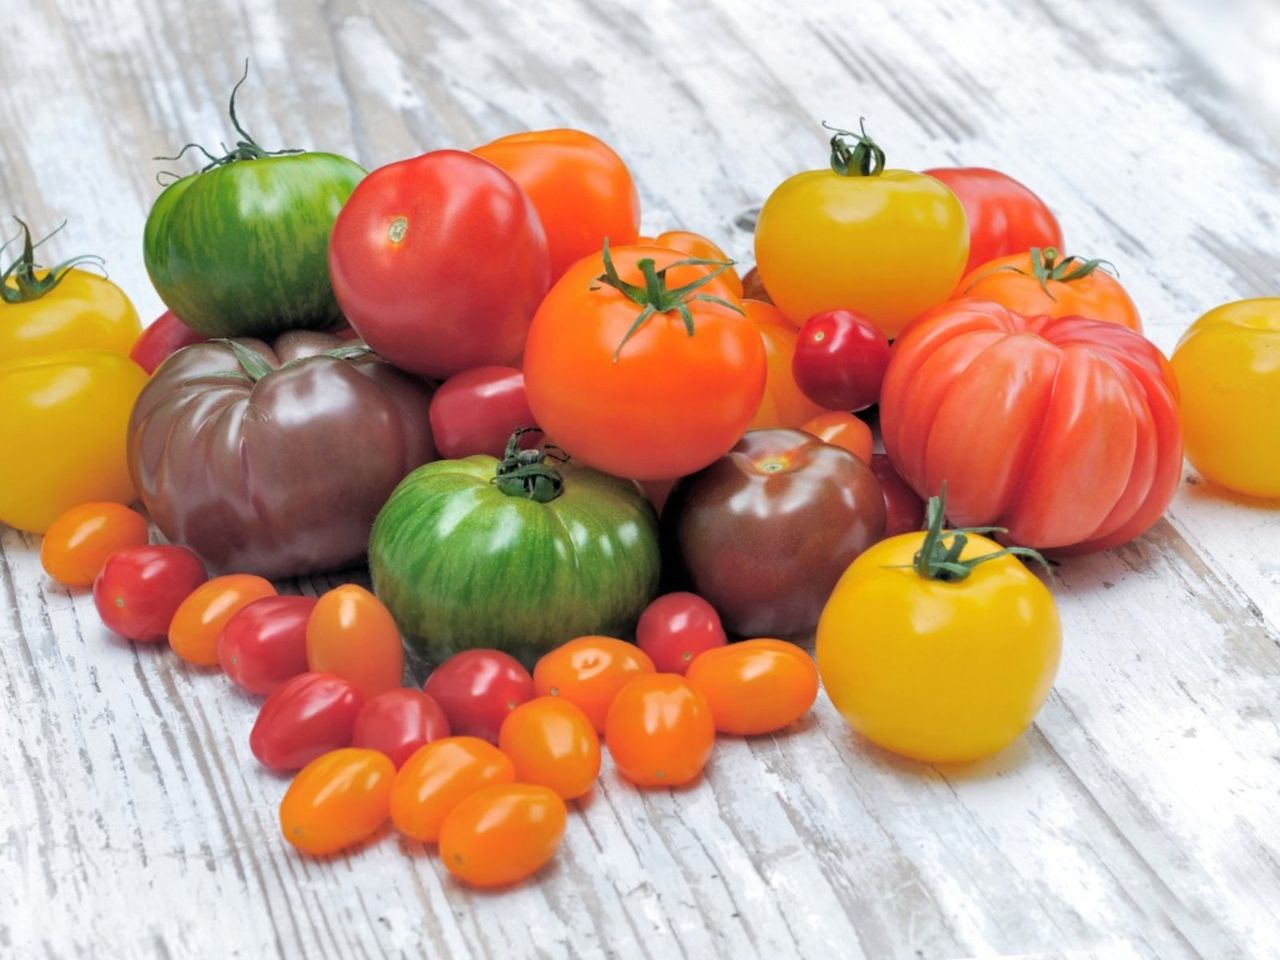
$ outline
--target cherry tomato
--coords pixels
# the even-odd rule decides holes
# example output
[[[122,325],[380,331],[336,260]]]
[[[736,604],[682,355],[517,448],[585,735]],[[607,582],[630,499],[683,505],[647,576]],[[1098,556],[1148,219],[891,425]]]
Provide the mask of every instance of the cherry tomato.
[[[832,410],[859,410],[877,403],[890,354],[889,340],[869,319],[853,311],[838,309],[814,315],[801,328],[792,364],[795,381],[803,392],[815,403]]]
[[[434,443],[442,459],[457,459],[476,454],[486,454],[502,459],[508,439],[517,428],[536,426],[525,395],[523,373],[514,367],[486,366],[465,371],[450,378],[437,390],[431,401],[429,417]],[[537,433],[526,434],[531,444],[541,439]]]
[[[535,690],[532,678],[520,662],[510,655],[497,650],[478,648],[460,652],[446,660],[432,672],[424,685],[424,690],[436,700],[446,713],[452,733],[480,738],[496,744],[501,726],[507,715],[518,706],[534,697]]]
[[[886,454],[875,454],[871,457],[870,466],[881,486],[886,504],[886,519],[885,538],[920,530],[925,517],[925,503],[897,472]]]
[[[800,427],[803,431],[817,437],[827,443],[845,449],[867,464],[872,456],[874,440],[870,427],[859,418],[843,411],[829,411],[807,421]]]
[[[569,700],[555,696],[541,696],[520,705],[507,716],[500,730],[499,747],[513,762],[518,781],[546,786],[565,800],[578,798],[591,790],[598,777],[601,759],[599,738],[589,718]]]
[[[96,608],[106,627],[125,638],[140,642],[159,642],[167,637],[170,622],[182,601],[208,578],[204,565],[192,551],[180,546],[163,545],[131,547],[118,550],[108,557],[94,582],[93,595]]]
[[[665,231],[655,237],[649,242],[656,246],[665,247],[684,253],[689,257],[724,262],[732,262],[721,247],[704,235],[682,230]],[[721,276],[737,298],[743,297],[743,283],[735,269],[731,265]]]
[[[268,695],[289,679],[307,671],[306,629],[309,618],[317,602],[314,598],[302,596],[267,596],[249,603],[228,620],[218,640],[218,657],[223,670],[232,681],[254,694]]]
[[[512,761],[494,745],[474,737],[451,736],[432,742],[414,752],[397,773],[392,791],[390,807],[392,821],[400,832],[409,837],[424,842],[434,842],[439,839],[441,826],[450,812],[467,797],[488,786],[514,782],[515,774]]]
[[[540,697],[551,696],[561,697],[578,707],[588,718],[598,733],[604,733],[606,715],[613,698],[625,683],[635,675],[655,673],[655,667],[651,658],[634,644],[614,638],[598,636],[583,636],[570,641],[543,656],[535,666],[533,677],[536,692]]]
[[[120,504],[112,502],[91,502],[78,505],[59,516],[47,530],[41,544],[40,557],[42,566],[48,576],[56,582],[68,587],[82,587],[91,585],[109,556],[118,549],[145,546],[148,541],[147,521],[140,514]]]
[[[365,703],[356,717],[352,742],[354,746],[378,750],[386,754],[399,769],[419,747],[451,735],[448,720],[441,708],[430,695],[416,689],[402,688],[381,693]]]
[[[516,883],[535,873],[553,857],[561,842],[566,826],[567,812],[563,800],[549,788],[528,784],[502,784],[485,788],[459,803],[445,820],[440,833],[440,858],[449,871],[472,886],[487,888]]]
[[[748,429],[761,429],[781,427],[797,427],[807,420],[822,413],[824,408],[808,397],[799,386],[793,372],[793,360],[799,335],[795,328],[774,305],[761,301],[743,301],[743,306],[749,319],[755,324],[765,346],[767,369],[766,386],[763,399]]]
[[[169,641],[172,649],[187,661],[200,666],[217,666],[219,662],[218,646],[221,633],[231,617],[256,600],[277,595],[272,582],[254,575],[234,574],[214,578],[196,588],[178,607],[169,626]]]
[[[606,744],[617,767],[628,780],[641,787],[677,786],[690,782],[699,776],[709,757],[714,743],[715,725],[708,701],[683,678],[669,673],[633,677],[620,690],[610,706],[606,721]]]
[[[404,673],[404,651],[399,631],[390,612],[371,592],[355,584],[345,584],[329,591],[320,598],[310,617],[306,630],[307,659],[310,670],[332,672],[349,680],[361,693],[364,699],[370,699],[383,692],[401,687]]]
[[[776,732],[795,722],[811,708],[817,696],[819,681],[817,669],[811,657],[794,644],[774,639],[751,639],[707,651],[696,658],[686,674],[687,682],[707,700],[718,732],[746,736]]]
[[[333,674],[310,672],[293,677],[275,690],[263,704],[250,734],[250,749],[263,765],[277,771],[297,770],[322,754],[352,745],[356,717],[364,702],[359,692],[349,681]]]
[[[374,835],[387,820],[389,801],[395,771],[389,759],[377,751],[348,748],[333,751],[315,759],[299,772],[287,790],[280,806],[280,826],[285,839],[299,850],[312,855],[326,855],[358,843]]]
[[[206,341],[208,337],[189,327],[170,310],[166,311],[144,329],[133,345],[129,357],[150,375],[169,356],[183,347]]]
[[[656,598],[642,612],[636,627],[637,646],[651,659],[657,672],[664,673],[684,674],[695,657],[706,649],[727,644],[726,635],[719,616],[710,603],[695,594],[687,592],[672,592]]]

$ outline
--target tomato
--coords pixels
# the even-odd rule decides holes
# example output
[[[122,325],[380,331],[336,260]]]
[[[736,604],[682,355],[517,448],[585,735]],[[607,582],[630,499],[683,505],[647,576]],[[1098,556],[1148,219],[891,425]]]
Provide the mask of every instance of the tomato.
[[[207,579],[205,566],[192,551],[179,545],[125,547],[108,556],[94,582],[93,593],[95,607],[104,624],[111,630],[127,639],[139,642],[158,642],[166,639],[171,620],[183,600]]]
[[[42,566],[47,575],[56,582],[68,587],[82,587],[91,585],[108,557],[118,549],[145,546],[149,540],[146,518],[125,506],[111,502],[90,502],[73,507],[59,516],[48,528],[41,544],[40,555]]]
[[[394,781],[390,805],[391,818],[397,829],[406,836],[424,842],[437,842],[444,819],[462,801],[485,787],[513,782],[515,775],[513,762],[494,745],[474,737],[450,736],[430,743],[414,752],[399,770]]]
[[[1184,333],[1171,359],[1181,392],[1181,413],[1188,459],[1210,481],[1239,492],[1258,497],[1280,497],[1280,298],[1260,298],[1224,304],[1203,315]]]
[[[130,358],[150,375],[169,356],[183,347],[206,341],[208,336],[187,326],[170,310],[166,310],[138,336],[129,353]]]
[[[792,324],[773,305],[760,301],[742,301],[747,316],[756,326],[765,347],[767,368],[765,393],[749,428],[754,429],[781,427],[796,427],[812,417],[822,413],[824,409],[803,393],[793,373],[794,356],[799,335]]]
[[[886,507],[886,523],[884,536],[889,537],[920,530],[926,513],[924,501],[897,472],[886,454],[873,454],[869,464],[879,483],[884,494]]]
[[[958,198],[964,208],[969,230],[970,244],[966,272],[993,259],[1027,251],[1033,247],[1062,247],[1062,232],[1057,220],[1044,202],[1028,188],[1010,176],[995,170],[977,167],[933,168],[922,172],[946,184]]]
[[[722,262],[731,260],[719,245],[705,236],[690,231],[674,230],[661,233],[648,242],[656,246],[669,248],[685,254],[689,257]],[[721,277],[734,295],[741,299],[744,295],[743,283],[736,270],[731,266],[725,270]],[[611,243],[621,242],[611,237]]]
[[[990,261],[967,273],[957,288],[955,296],[997,303],[1017,313],[1029,316],[1069,317],[1074,316],[1114,323],[1138,332],[1142,330],[1141,320],[1136,307],[1117,279],[1104,268],[1105,261],[1084,259],[1074,256],[1062,257],[1056,248],[1035,249]]]
[[[516,707],[503,722],[499,736],[498,747],[512,760],[518,781],[546,786],[565,800],[578,798],[589,792],[596,782],[600,767],[600,742],[592,722],[581,710],[568,700],[558,696],[541,696]]]
[[[480,738],[496,744],[502,723],[513,709],[536,696],[533,681],[526,669],[514,657],[497,650],[477,648],[463,651],[447,659],[434,670],[424,684],[424,690],[433,697],[446,713],[452,733]]]
[[[564,801],[547,787],[527,784],[503,784],[485,788],[462,801],[447,817],[440,831],[440,858],[449,871],[472,886],[485,888],[514,884],[535,873],[555,855],[565,831],[567,815]]]
[[[1182,457],[1176,386],[1170,366],[1157,348],[1140,335],[1117,324],[1078,318],[1024,317],[994,303],[958,300],[920,317],[897,340],[882,392],[880,426],[886,451],[896,470],[922,497],[938,493],[946,482],[950,519],[961,526],[994,525],[1007,528],[1010,542],[1043,549],[1097,550],[1128,541],[1154,524],[1170,501],[1180,480]]]
[[[200,666],[219,666],[218,644],[223,629],[232,617],[255,600],[277,595],[271,582],[254,575],[233,574],[214,578],[196,588],[178,607],[169,626],[169,641],[172,649],[187,661]]]
[[[357,716],[364,702],[358,690],[346,680],[333,674],[308,672],[291,678],[275,690],[262,705],[250,735],[250,749],[259,762],[276,771],[297,770],[325,753],[352,745]]]
[[[1061,635],[1059,618],[1051,593],[1014,555],[977,533],[942,532],[943,505],[935,498],[930,504],[930,529],[886,539],[860,556],[843,575],[824,610],[817,630],[816,655],[823,685],[833,703],[855,730],[887,750],[927,762],[971,761],[994,754],[1012,742],[1029,725],[1050,691],[1060,656]]]
[[[674,592],[658,597],[643,612],[636,626],[637,646],[651,659],[656,670],[662,673],[684,674],[695,657],[707,650],[727,644],[726,634],[715,608],[702,598],[690,592]]]
[[[872,457],[874,441],[871,429],[863,420],[851,414],[840,411],[829,411],[806,421],[800,429],[826,443],[845,449],[864,463],[869,463]]]
[[[614,245],[629,244],[636,241],[640,218],[639,197],[626,164],[606,143],[587,133],[571,129],[554,129],[511,134],[471,151],[505,171],[528,195],[544,228],[550,259],[550,277],[554,281],[579,259],[599,251],[606,239]]]
[[[890,355],[889,342],[883,333],[865,317],[852,311],[840,309],[818,314],[808,319],[802,328],[795,348],[792,367],[795,382],[808,398],[823,408],[848,411],[862,409],[878,402],[881,386]]]
[[[743,288],[743,297],[769,303],[774,303],[764,286],[757,268],[753,266],[742,278]]]
[[[692,781],[699,776],[709,757],[714,743],[715,729],[714,721],[708,701],[683,678],[672,674],[653,674],[634,677],[621,688],[610,706],[606,721],[606,742],[610,753],[621,774],[640,787],[678,786]]]
[[[843,308],[864,314],[891,339],[915,315],[950,298],[968,257],[968,230],[963,207],[954,194],[938,180],[918,173],[884,168],[885,154],[866,134],[835,130],[831,140],[831,168],[796,174],[776,188],[763,205],[754,231],[757,268],[773,302],[798,326],[815,314]]]
[[[394,770],[389,759],[378,751],[347,748],[328,753],[311,762],[298,773],[287,790],[280,806],[280,826],[285,839],[300,851],[316,856],[329,854],[364,841],[375,834],[387,820]]]
[[[326,592],[317,602],[306,627],[306,645],[308,665],[311,670],[332,672],[350,681],[367,700],[383,692],[401,688],[404,671],[404,651],[399,631],[389,611],[371,592],[355,584],[345,584]]]
[[[218,658],[223,670],[231,680],[251,693],[267,696],[289,679],[307,671],[306,632],[308,622],[317,602],[314,598],[302,596],[265,596],[246,605],[228,620],[218,640]]]
[[[655,672],[654,663],[646,653],[634,644],[618,639],[600,636],[583,636],[570,641],[544,655],[535,666],[533,678],[536,693],[540,697],[561,697],[576,706],[585,714],[597,733],[603,733],[608,708],[620,688],[634,675]]]
[[[375,749],[385,753],[398,769],[420,747],[450,735],[450,728],[444,712],[431,696],[417,689],[402,688],[381,693],[365,703],[356,718],[352,742],[355,747]]]
[[[430,405],[430,425],[436,448],[442,459],[457,459],[481,453],[501,458],[511,435],[516,429],[536,426],[525,395],[523,372],[513,367],[487,366],[464,371],[451,377],[436,391]],[[537,433],[526,434],[534,442]]]
[[[708,280],[710,267],[674,266],[682,256],[666,248],[635,246],[615,249],[580,261],[555,284],[533,319],[523,361],[529,405],[539,425],[574,457],[607,473],[644,480],[672,478],[701,468],[729,449],[751,422],[764,395],[767,356],[760,336],[721,277]],[[637,303],[621,287],[630,284],[640,285]],[[698,298],[713,296],[725,303]]]
[[[686,673],[687,682],[707,700],[718,732],[746,736],[773,733],[791,725],[808,711],[817,697],[819,677],[812,658],[803,650],[791,643],[773,639],[749,639],[727,646],[706,651],[695,659]]]
[[[513,179],[493,164],[457,150],[439,150],[376,169],[356,188],[335,221],[329,249],[330,272],[336,296],[349,323],[378,354],[400,368],[424,377],[443,378],[480,365],[509,363],[521,353],[530,319],[551,282],[546,238],[533,204]]]

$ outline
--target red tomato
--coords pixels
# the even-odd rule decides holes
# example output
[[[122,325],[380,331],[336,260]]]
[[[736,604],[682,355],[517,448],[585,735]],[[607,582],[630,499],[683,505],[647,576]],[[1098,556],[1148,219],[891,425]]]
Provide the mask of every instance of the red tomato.
[[[816,700],[819,684],[818,672],[813,660],[806,652],[793,644],[774,639],[751,639],[706,651],[695,659],[686,676],[687,682],[707,700],[718,732],[746,736],[773,733],[790,725],[806,713]]]
[[[955,297],[996,303],[1024,316],[1079,317],[1114,323],[1140,333],[1142,326],[1137,308],[1117,279],[1106,271],[1103,261],[1061,256],[1055,248],[1036,249],[986,262],[967,274],[957,286]]]
[[[289,679],[308,670],[306,650],[306,627],[317,600],[304,596],[267,596],[249,603],[228,620],[218,640],[218,657],[223,670],[232,681],[254,694],[268,695]]]
[[[456,459],[482,453],[502,459],[508,441],[515,429],[536,426],[525,395],[523,372],[513,367],[487,366],[464,371],[448,379],[434,394],[430,407],[430,426],[436,448],[441,459]],[[536,443],[540,435],[531,432],[528,436],[531,443]]]
[[[801,329],[792,365],[795,381],[803,392],[815,403],[832,410],[858,410],[877,403],[890,352],[889,340],[870,320],[850,310],[833,310],[812,316]]]
[[[925,517],[925,503],[897,472],[886,454],[875,454],[871,457],[870,466],[881,486],[886,504],[886,519],[885,538],[922,529]]]
[[[352,745],[356,716],[364,703],[359,691],[345,679],[332,674],[309,672],[295,676],[276,689],[263,704],[250,734],[250,749],[262,764],[276,771],[289,771],[298,769],[325,753]]]
[[[672,592],[656,598],[642,612],[636,627],[637,647],[651,658],[657,672],[683,675],[694,658],[704,651],[727,643],[726,634],[716,611],[706,600],[690,592]]]
[[[485,888],[509,885],[520,881],[536,872],[553,857],[564,835],[567,816],[564,801],[548,788],[529,784],[503,784],[485,788],[459,803],[445,820],[440,833],[440,859],[451,873],[473,886]]]
[[[387,820],[394,770],[386,756],[372,750],[340,749],[319,757],[299,772],[286,792],[280,807],[280,826],[285,839],[300,851],[317,856],[332,853],[367,839],[379,830]]]
[[[578,798],[590,791],[598,777],[601,759],[599,738],[593,725],[584,712],[565,698],[554,696],[541,696],[522,704],[509,713],[500,730],[499,747],[513,762],[518,781],[546,786],[565,800]]]
[[[143,330],[131,349],[129,357],[150,375],[169,356],[183,347],[206,341],[208,337],[190,328],[171,311],[167,310]]]
[[[840,411],[830,411],[805,422],[800,429],[817,437],[827,443],[845,449],[865,463],[869,463],[872,456],[874,441],[871,429],[865,422],[851,414]]]
[[[307,657],[309,669],[334,673],[347,679],[359,690],[365,700],[384,692],[401,688],[404,671],[404,651],[399,631],[390,612],[371,592],[355,584],[345,584],[327,592],[319,599],[309,619],[306,630]]]
[[[393,786],[390,807],[391,818],[397,829],[406,836],[424,842],[437,842],[444,819],[464,799],[489,785],[512,782],[515,777],[513,762],[494,745],[474,737],[450,736],[435,741],[415,751],[397,773]]]
[[[356,187],[335,221],[329,247],[330,274],[336,298],[350,324],[372,349],[392,364],[425,377],[442,378],[480,365],[509,363],[520,354],[530,319],[551,282],[546,237],[533,204],[513,179],[494,165],[462,151],[439,150],[374,170]]]
[[[543,656],[536,665],[533,674],[535,689],[539,697],[561,697],[578,707],[589,719],[597,733],[603,733],[608,708],[619,689],[632,677],[638,674],[655,672],[654,664],[648,655],[634,644],[618,639],[599,636],[583,636],[570,641]]]
[[[145,546],[148,542],[147,519],[122,504],[111,502],[90,502],[73,507],[57,518],[45,532],[40,549],[41,564],[47,575],[57,583],[71,587],[84,587],[92,584],[109,556],[120,548]]]
[[[365,703],[356,717],[352,742],[355,747],[374,749],[386,754],[398,769],[420,747],[450,735],[449,723],[442,709],[430,695],[415,689],[403,688],[385,692],[374,697]]]
[[[431,695],[443,709],[454,734],[471,736],[497,743],[501,726],[507,715],[518,706],[534,697],[535,691],[533,681],[527,670],[514,657],[497,650],[479,648],[461,652],[447,659],[431,673],[424,685],[425,692]]]
[[[634,677],[619,691],[609,709],[606,722],[606,744],[617,767],[628,780],[641,787],[677,786],[690,782],[699,776],[709,757],[714,743],[715,727],[709,704],[684,678],[667,673]]]
[[[731,262],[721,247],[705,236],[690,231],[675,230],[663,232],[647,242],[660,247],[666,247],[680,252],[691,258],[703,259],[724,262]],[[744,294],[743,283],[735,269],[731,266],[720,275],[736,297],[742,298]],[[611,243],[615,242],[611,236]]]
[[[118,550],[109,556],[94,582],[93,595],[96,608],[105,625],[120,636],[139,642],[158,642],[167,638],[170,621],[183,600],[208,578],[205,567],[198,557],[185,547],[166,545],[131,547]]]
[[[795,328],[774,305],[761,301],[742,301],[747,316],[756,326],[765,347],[767,368],[765,392],[755,416],[748,429],[764,429],[780,427],[798,427],[807,420],[823,412],[823,408],[805,395],[798,384],[793,372],[793,362],[799,336]]]
[[[1156,522],[1171,499],[1181,478],[1182,450],[1176,386],[1170,366],[1159,350],[1142,336],[1119,325],[1080,318],[1025,317],[991,302],[956,301],[927,312],[911,324],[897,340],[882,394],[880,423],[886,451],[900,475],[922,496],[937,495],[945,482],[948,518],[958,526],[996,525],[1007,528],[1010,542],[1041,549],[1098,550],[1130,540]]]
[[[199,586],[179,605],[169,625],[169,640],[171,648],[188,662],[201,666],[217,666],[219,662],[219,638],[224,628],[233,616],[251,603],[261,598],[276,596],[276,590],[269,580],[253,575],[232,574],[214,578]]]

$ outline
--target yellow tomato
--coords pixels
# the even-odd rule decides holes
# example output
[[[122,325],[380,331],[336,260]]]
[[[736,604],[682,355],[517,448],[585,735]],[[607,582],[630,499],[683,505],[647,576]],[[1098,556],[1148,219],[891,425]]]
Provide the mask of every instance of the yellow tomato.
[[[1280,298],[1259,298],[1225,304],[1208,312],[1193,324],[1183,336],[1171,360],[1181,394],[1181,414],[1187,458],[1208,480],[1244,494],[1273,498],[1280,497]]]
[[[14,302],[0,301],[0,359],[7,361],[46,355],[67,350],[99,349],[127,356],[141,332],[139,317],[128,297],[111,281],[92,273],[73,268],[66,271],[54,287],[36,299]],[[19,288],[11,276],[6,285],[12,297]],[[38,282],[47,275],[47,271],[36,270],[34,274]]]
[[[795,428],[825,411],[823,407],[810,400],[797,385],[792,369],[792,361],[799,336],[798,330],[788,322],[776,306],[762,301],[744,300],[743,305],[747,315],[759,332],[765,347],[767,370],[765,391],[759,408],[748,429]]]

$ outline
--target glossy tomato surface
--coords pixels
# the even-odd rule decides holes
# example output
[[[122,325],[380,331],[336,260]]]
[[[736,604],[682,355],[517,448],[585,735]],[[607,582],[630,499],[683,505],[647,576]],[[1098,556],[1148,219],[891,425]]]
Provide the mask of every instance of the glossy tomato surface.
[[[251,693],[267,696],[286,681],[308,670],[306,651],[306,627],[317,600],[304,596],[265,596],[246,605],[227,621],[218,640],[218,658],[223,670],[231,680]]]
[[[313,608],[306,630],[308,669],[334,673],[347,679],[359,690],[364,699],[370,699],[381,693],[401,687],[404,673],[404,651],[399,631],[389,611],[371,592],[355,584],[345,584],[326,592]]]
[[[885,538],[922,529],[925,516],[925,502],[897,472],[886,454],[874,454],[870,461],[870,466],[880,484],[885,497],[886,509]]]
[[[56,582],[69,587],[84,587],[92,584],[109,556],[118,549],[146,546],[148,539],[147,521],[143,516],[123,505],[112,502],[89,502],[74,507],[59,516],[48,528],[41,542],[40,551],[41,564],[46,574]]]
[[[477,737],[497,744],[500,729],[508,714],[518,706],[536,696],[531,676],[521,663],[513,657],[500,651],[482,648],[463,651],[447,659],[432,672],[424,685],[425,692],[432,696],[444,711],[454,734]]]
[[[525,394],[523,373],[517,367],[485,366],[464,371],[449,378],[434,394],[430,408],[430,424],[433,438],[441,459],[454,459],[480,454],[501,458],[511,435],[516,429],[536,426]],[[537,441],[539,434],[529,434],[531,443]]]
[[[263,704],[250,734],[250,746],[254,755],[262,764],[276,771],[297,770],[321,755],[351,745],[356,718],[363,701],[357,689],[345,679],[332,674],[309,672],[294,677],[276,689]]]
[[[347,748],[322,755],[301,770],[290,785],[281,803],[279,816],[282,833],[287,841],[300,851],[313,855],[326,855],[362,842],[377,832],[387,820],[394,770],[389,759],[378,751]]]
[[[470,885],[485,888],[514,884],[534,874],[550,860],[558,849],[566,827],[567,813],[564,802],[555,792],[545,787],[528,784],[502,784],[484,788],[463,801],[445,818],[440,835],[440,858],[449,871]]]
[[[637,646],[650,658],[658,672],[684,675],[695,658],[703,652],[727,643],[725,631],[718,614],[710,603],[693,593],[678,591],[657,597],[643,612],[637,624],[636,633]]]
[[[219,639],[227,623],[245,607],[259,599],[276,595],[276,590],[269,580],[251,575],[232,574],[214,578],[196,588],[178,607],[169,626],[169,640],[171,648],[185,660],[199,666],[219,666]]]
[[[781,427],[797,427],[805,421],[823,412],[824,408],[807,396],[798,384],[794,371],[794,361],[799,335],[795,328],[774,305],[761,301],[743,301],[743,306],[749,319],[755,324],[765,348],[767,368],[765,393],[748,429],[759,429]]]
[[[150,375],[169,356],[184,347],[207,340],[208,336],[187,326],[171,310],[167,310],[144,329],[131,348],[129,357]]]
[[[563,697],[541,696],[516,707],[503,722],[499,736],[498,747],[513,761],[518,781],[547,787],[566,800],[581,797],[593,788],[599,773],[601,759],[599,739],[590,719],[575,705]]]
[[[207,579],[206,567],[193,552],[180,545],[125,547],[109,555],[94,581],[93,594],[96,609],[104,624],[112,631],[130,640],[141,642],[158,642],[167,638],[170,622],[182,601]]]
[[[871,429],[866,422],[852,414],[841,411],[827,411],[805,422],[800,429],[829,444],[846,450],[864,463],[870,462],[874,445],[874,437]]]
[[[1033,247],[1053,247],[1061,250],[1063,242],[1062,232],[1056,217],[1040,197],[1016,179],[996,170],[978,167],[932,168],[922,172],[946,184],[958,198],[964,208],[970,236],[969,253],[966,272],[994,259],[1026,251]]]
[[[686,674],[686,680],[707,700],[718,732],[739,735],[757,735],[777,732],[795,722],[811,708],[817,696],[819,681],[817,669],[809,654],[792,643],[763,638],[747,640],[704,652],[695,659]]]
[[[989,261],[975,268],[962,279],[956,289],[956,297],[994,302],[1025,316],[1080,317],[1113,323],[1141,333],[1142,323],[1136,306],[1107,264],[1075,257],[1064,257],[1056,249],[1048,248],[1019,253]]]
[[[539,697],[561,697],[578,707],[588,718],[597,732],[603,734],[608,709],[615,695],[630,678],[638,674],[655,672],[655,665],[649,656],[634,644],[615,638],[599,636],[583,636],[570,641],[549,652],[538,661],[533,672],[535,691]]]
[[[406,836],[424,842],[437,842],[444,819],[459,803],[485,787],[514,782],[515,776],[513,762],[493,744],[475,737],[449,736],[432,742],[414,752],[399,770],[394,781],[390,804],[391,818],[397,829]]]
[[[881,386],[890,355],[889,339],[868,319],[850,310],[839,309],[817,314],[807,320],[801,330],[795,347],[792,368],[795,383],[812,402],[824,409],[850,411],[862,409],[878,402]]]
[[[642,787],[678,786],[691,782],[700,775],[711,753],[715,735],[714,719],[706,699],[681,677],[669,673],[636,676],[626,683],[614,698],[607,715],[605,736],[609,752],[620,772],[633,783]]]
[[[430,695],[417,689],[404,688],[383,692],[364,703],[355,719],[352,744],[357,747],[378,750],[387,755],[398,769],[420,747],[450,735],[450,727],[445,713]]]

